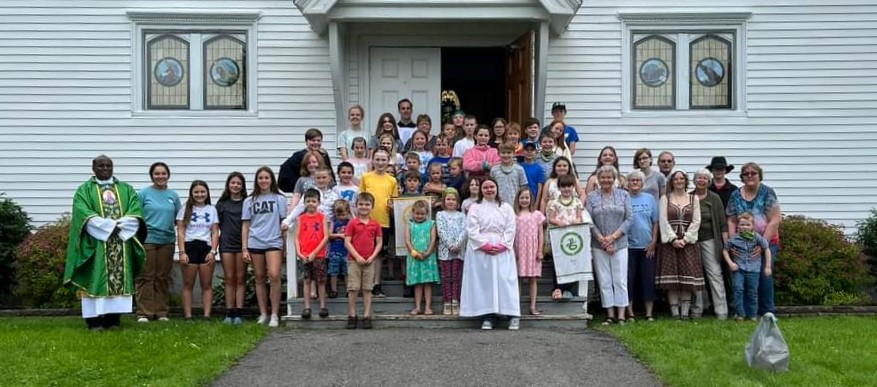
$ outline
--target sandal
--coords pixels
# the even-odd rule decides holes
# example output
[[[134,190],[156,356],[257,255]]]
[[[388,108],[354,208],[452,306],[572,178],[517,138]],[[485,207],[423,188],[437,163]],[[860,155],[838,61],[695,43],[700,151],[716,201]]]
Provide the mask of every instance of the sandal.
[[[338,297],[338,292],[336,291],[330,291],[327,298],[334,299]]]
[[[646,316],[647,321],[651,322],[655,321],[654,317],[649,315]]]
[[[326,308],[320,308],[319,315],[321,318],[325,318],[329,316],[329,310]]]
[[[614,323],[615,321],[615,319],[611,317],[607,317],[601,324],[601,325],[606,326],[608,326]]]
[[[301,316],[302,319],[310,319],[311,317],[311,308],[306,308],[304,309],[303,310]]]
[[[619,325],[624,326],[626,322],[626,319],[617,319],[618,326]]]
[[[560,301],[562,299],[563,295],[561,290],[559,289],[555,289],[552,294],[551,296],[552,300],[556,301]]]
[[[416,308],[414,309],[412,309],[410,313],[412,316],[416,316],[422,314],[423,314],[423,312]]]
[[[431,308],[425,308],[424,312],[422,313],[425,315],[433,315],[434,313]]]
[[[631,323],[637,322],[636,321],[635,316],[631,315],[632,316],[628,316],[626,321],[627,321]]]
[[[542,312],[535,308],[531,308],[530,311],[530,315],[535,316],[541,316],[542,314]]]

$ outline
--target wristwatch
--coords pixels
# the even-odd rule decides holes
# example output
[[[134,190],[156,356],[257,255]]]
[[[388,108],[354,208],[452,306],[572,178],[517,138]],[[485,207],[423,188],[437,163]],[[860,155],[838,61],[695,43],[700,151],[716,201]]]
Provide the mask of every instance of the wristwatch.
[[[215,250],[211,250],[210,253],[214,255],[218,254],[217,253],[217,251]]]

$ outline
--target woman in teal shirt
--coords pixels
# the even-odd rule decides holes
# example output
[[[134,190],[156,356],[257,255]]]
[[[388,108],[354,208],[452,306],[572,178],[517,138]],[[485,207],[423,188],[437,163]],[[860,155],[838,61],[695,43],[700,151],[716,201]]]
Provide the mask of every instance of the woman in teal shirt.
[[[169,291],[171,270],[173,265],[176,235],[175,230],[175,218],[181,207],[179,195],[175,191],[168,189],[167,185],[170,175],[169,167],[163,162],[157,162],[150,165],[149,172],[152,185],[141,190],[139,196],[142,202],[144,216],[147,227],[147,237],[144,245],[146,252],[146,262],[142,271],[136,282],[138,322],[147,322],[151,319],[166,321],[168,317]]]

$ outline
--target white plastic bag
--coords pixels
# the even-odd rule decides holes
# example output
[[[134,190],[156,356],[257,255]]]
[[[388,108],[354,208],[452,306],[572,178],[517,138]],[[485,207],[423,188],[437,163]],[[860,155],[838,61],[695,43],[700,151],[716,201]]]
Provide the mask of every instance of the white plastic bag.
[[[775,316],[771,313],[766,313],[762,317],[745,350],[745,356],[747,364],[754,369],[759,369],[777,372],[784,372],[788,371],[790,359],[790,353],[789,348],[780,331]]]

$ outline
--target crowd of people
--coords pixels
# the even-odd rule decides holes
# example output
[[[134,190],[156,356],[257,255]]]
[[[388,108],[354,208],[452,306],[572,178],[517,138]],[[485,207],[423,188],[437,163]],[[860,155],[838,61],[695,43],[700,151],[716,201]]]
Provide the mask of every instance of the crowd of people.
[[[372,328],[372,297],[384,297],[381,280],[402,279],[413,300],[412,315],[433,315],[433,290],[441,291],[441,314],[483,319],[482,329],[492,329],[497,316],[508,316],[510,330],[520,329],[520,284],[528,283],[529,315],[540,315],[537,299],[543,261],[552,259],[547,229],[582,224],[590,228],[592,249],[579,259],[592,259],[606,324],[623,324],[636,318],[635,304],[644,306],[645,320],[655,319],[655,302],[664,296],[674,319],[698,318],[711,308],[717,318],[754,319],[759,313],[774,312],[772,267],[778,252],[779,205],[774,190],[762,183],[763,171],[756,163],[742,164],[738,189],[726,177],[735,167],[719,156],[693,174],[693,186],[670,152],[659,153],[654,171],[651,149],[636,150],[630,174],[622,175],[616,150],[608,145],[600,151],[592,174],[580,175],[572,162],[579,139],[575,128],[565,124],[566,105],[552,105],[552,121],[543,127],[535,117],[520,124],[497,117],[490,125],[479,124],[477,118],[457,110],[433,136],[431,117],[423,114],[412,120],[413,104],[406,99],[399,102],[399,120],[391,113],[381,114],[373,133],[363,127],[364,108],[355,105],[348,110],[349,126],[337,136],[338,167],[332,169],[330,153],[322,147],[323,134],[316,128],[305,132],[306,146],[284,162],[277,175],[266,165],[255,172],[252,192],[248,192],[245,175],[235,171],[228,176],[220,199],[213,205],[206,181],[192,181],[185,204],[168,185],[170,166],[158,161],[148,168],[152,185],[137,191],[112,176],[112,160],[103,155],[93,160],[94,177],[80,187],[74,199],[73,225],[65,281],[82,291],[83,314],[90,329],[118,327],[118,314],[131,312],[135,295],[139,322],[168,319],[169,283],[175,249],[179,252],[184,318],[191,319],[194,282],[199,279],[204,318],[211,318],[212,284],[216,258],[221,256],[228,324],[243,324],[246,264],[254,268],[260,323],[277,327],[281,296],[281,270],[283,259],[295,259],[303,281],[302,319],[312,318],[312,299],[317,299],[319,317],[328,317],[327,299],[339,297],[339,279],[344,279],[348,301],[348,328]],[[552,300],[572,300],[576,283],[555,283]],[[393,214],[393,199],[413,196],[414,203],[406,214]],[[394,238],[403,238],[407,255],[397,257]],[[403,230],[393,230],[393,216],[405,216]],[[361,318],[356,307],[361,294],[363,306]],[[285,252],[287,235],[295,247]]]

